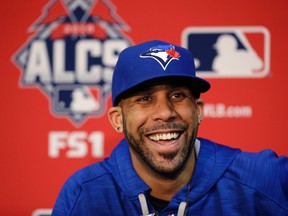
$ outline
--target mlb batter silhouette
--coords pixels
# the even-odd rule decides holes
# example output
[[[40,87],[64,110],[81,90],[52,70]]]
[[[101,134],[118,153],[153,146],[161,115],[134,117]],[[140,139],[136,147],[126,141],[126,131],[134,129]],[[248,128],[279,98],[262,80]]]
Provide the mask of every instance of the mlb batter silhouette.
[[[244,49],[238,49],[237,39],[233,36],[228,34],[224,34],[219,36],[214,46],[217,52],[217,54],[212,63],[212,69],[219,74],[224,74],[243,73],[243,75],[251,75],[259,70],[264,66],[261,60],[255,52]]]
[[[72,93],[72,98],[71,107],[70,107],[73,112],[91,112],[95,111],[99,108],[99,104],[89,91],[89,89],[83,88],[76,88]]]

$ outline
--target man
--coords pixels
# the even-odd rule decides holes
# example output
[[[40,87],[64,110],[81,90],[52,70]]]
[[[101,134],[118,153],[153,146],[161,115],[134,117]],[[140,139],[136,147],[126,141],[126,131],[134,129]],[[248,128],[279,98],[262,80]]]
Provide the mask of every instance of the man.
[[[195,76],[195,69],[192,55],[188,50],[162,41],[149,41],[126,49],[120,55],[114,71],[112,86],[112,93],[113,107],[108,110],[108,117],[112,126],[120,133],[124,132],[125,137],[114,150],[109,158],[101,162],[89,166],[79,171],[67,180],[61,191],[54,207],[52,215],[166,215],[288,215],[288,159],[284,157],[278,157],[271,151],[265,151],[258,153],[248,153],[218,144],[205,139],[197,138],[198,127],[203,118],[203,102],[199,95],[209,90],[210,84],[205,80]]]

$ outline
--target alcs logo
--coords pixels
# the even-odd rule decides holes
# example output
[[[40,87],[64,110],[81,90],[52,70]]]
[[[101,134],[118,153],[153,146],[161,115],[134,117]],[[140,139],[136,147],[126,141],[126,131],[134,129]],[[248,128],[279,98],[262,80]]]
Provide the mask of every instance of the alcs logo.
[[[107,0],[90,1],[92,0],[55,0],[50,2],[45,6],[42,16],[32,25],[31,30],[35,33],[18,52],[14,55],[14,60],[21,70],[21,86],[39,87],[45,94],[51,98],[52,112],[59,116],[67,116],[75,123],[79,125],[88,115],[99,116],[105,112],[106,98],[110,92],[113,70],[120,52],[125,48],[131,44],[131,42],[124,32],[128,27],[115,12],[115,7]]]

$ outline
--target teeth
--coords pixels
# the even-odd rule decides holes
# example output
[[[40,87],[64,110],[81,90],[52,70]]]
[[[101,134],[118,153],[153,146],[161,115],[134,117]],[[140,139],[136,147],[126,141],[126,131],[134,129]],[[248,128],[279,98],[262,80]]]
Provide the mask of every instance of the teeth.
[[[165,134],[157,134],[149,136],[150,139],[154,141],[165,140],[177,139],[179,137],[179,133],[167,133]]]

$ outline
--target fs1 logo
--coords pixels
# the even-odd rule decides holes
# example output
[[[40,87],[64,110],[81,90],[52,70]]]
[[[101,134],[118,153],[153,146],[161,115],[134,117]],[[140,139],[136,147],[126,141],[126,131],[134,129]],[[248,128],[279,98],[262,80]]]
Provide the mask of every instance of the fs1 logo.
[[[110,92],[113,70],[120,52],[126,47],[131,45],[130,39],[123,32],[129,28],[115,12],[115,8],[109,0],[52,0],[44,8],[42,16],[33,24],[31,30],[35,33],[18,52],[14,55],[14,60],[20,68],[22,72],[21,81],[22,86],[37,87],[41,89],[45,94],[51,98],[51,104],[53,112],[58,116],[68,116],[76,124],[80,124],[88,115],[99,116],[105,112],[106,99]]]
[[[268,76],[270,69],[270,32],[264,27],[189,27],[184,30],[182,34],[182,46],[186,47],[193,53],[195,60],[195,65],[198,75],[203,77],[220,78],[258,78]]]

